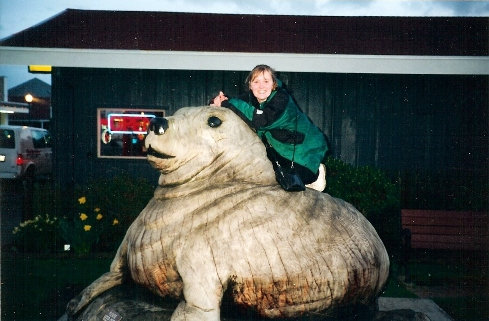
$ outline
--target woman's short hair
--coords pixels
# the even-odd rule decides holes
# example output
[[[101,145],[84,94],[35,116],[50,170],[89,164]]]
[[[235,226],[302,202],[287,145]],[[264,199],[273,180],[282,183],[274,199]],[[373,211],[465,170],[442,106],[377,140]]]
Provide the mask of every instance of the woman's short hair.
[[[277,78],[275,70],[269,66],[264,64],[260,64],[253,68],[250,72],[245,80],[245,83],[249,90],[249,87],[251,83],[258,75],[263,73],[266,71],[270,72],[273,82],[274,86],[273,88],[274,90],[277,86]]]

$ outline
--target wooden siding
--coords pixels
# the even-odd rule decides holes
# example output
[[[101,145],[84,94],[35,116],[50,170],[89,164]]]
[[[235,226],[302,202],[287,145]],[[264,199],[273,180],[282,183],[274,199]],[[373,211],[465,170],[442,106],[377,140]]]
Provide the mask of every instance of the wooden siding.
[[[281,73],[280,78],[287,84],[302,108],[330,139],[331,155],[354,165],[374,165],[397,175],[408,175],[417,170],[438,171],[450,171],[465,175],[469,181],[473,177],[488,176],[488,76],[381,75],[370,74],[286,73]],[[144,160],[113,160],[97,158],[96,125],[96,109],[101,107],[112,108],[125,107],[166,108],[168,116],[180,107],[203,105],[221,89],[233,97],[244,90],[243,82],[247,72],[162,70],[99,69],[79,68],[54,68],[52,81],[53,129],[55,136],[55,164],[57,181],[63,184],[81,183],[92,177],[112,174],[124,170],[148,177],[156,182],[158,176]]]

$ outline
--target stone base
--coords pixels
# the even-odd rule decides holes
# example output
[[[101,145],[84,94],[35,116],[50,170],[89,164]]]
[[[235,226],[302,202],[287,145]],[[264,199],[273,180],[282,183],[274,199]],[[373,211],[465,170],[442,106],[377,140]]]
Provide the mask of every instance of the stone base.
[[[409,310],[421,313],[425,315],[430,319],[427,320],[438,321],[452,321],[454,320],[433,301],[429,299],[407,298],[402,298],[380,297],[378,301],[379,311],[389,311],[402,309]]]
[[[145,289],[132,285],[122,285],[105,292],[89,304],[82,312],[75,316],[74,321],[88,321],[92,320],[115,321],[125,320],[138,321],[169,321],[172,314],[179,302],[171,299],[157,297]],[[382,297],[378,301],[378,308],[365,308],[351,307],[333,312],[313,314],[289,320],[305,320],[338,321],[342,320],[363,321],[454,321],[431,300],[421,299],[387,298]],[[233,321],[246,320],[261,321],[266,320],[255,315],[250,311],[240,311],[232,302],[224,301],[221,308],[221,321]],[[64,314],[58,321],[67,321],[68,317]]]

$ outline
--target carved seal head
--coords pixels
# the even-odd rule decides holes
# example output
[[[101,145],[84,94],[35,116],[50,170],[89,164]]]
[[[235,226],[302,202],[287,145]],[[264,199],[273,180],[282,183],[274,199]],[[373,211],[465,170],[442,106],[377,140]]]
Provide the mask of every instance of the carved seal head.
[[[254,132],[233,112],[225,108],[207,106],[205,107],[191,107],[179,109],[173,116],[162,118],[155,118],[151,121],[145,143],[150,164],[162,174],[159,181],[160,186],[174,186],[192,182],[198,182],[204,184],[229,181],[246,181],[261,184],[276,184],[271,164],[266,157],[266,152],[262,142]]]

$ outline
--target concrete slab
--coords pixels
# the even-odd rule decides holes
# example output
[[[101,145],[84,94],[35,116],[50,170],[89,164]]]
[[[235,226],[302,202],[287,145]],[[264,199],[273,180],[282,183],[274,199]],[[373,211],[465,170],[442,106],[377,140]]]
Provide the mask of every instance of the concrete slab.
[[[427,316],[433,321],[454,321],[454,319],[452,318],[433,301],[429,299],[406,298],[380,297],[378,301],[380,311],[387,311],[403,309],[408,309],[425,314]]]

